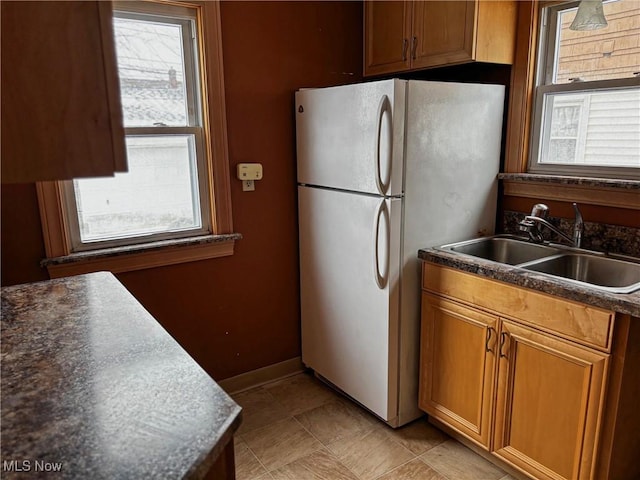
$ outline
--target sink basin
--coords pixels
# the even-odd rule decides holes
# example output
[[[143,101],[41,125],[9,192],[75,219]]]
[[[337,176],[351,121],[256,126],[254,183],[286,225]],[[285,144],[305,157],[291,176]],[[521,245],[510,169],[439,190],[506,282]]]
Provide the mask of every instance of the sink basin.
[[[511,235],[496,235],[491,237],[487,237],[445,245],[437,249],[459,254],[467,255],[561,278],[570,282],[582,284],[600,290],[613,293],[630,293],[640,290],[640,262],[630,261],[610,257],[600,253],[562,246],[557,247],[532,243],[523,238]]]
[[[562,251],[555,248],[544,245],[540,245],[531,243],[513,236],[494,236],[446,245],[441,247],[442,250],[454,252],[493,261],[511,265],[516,265],[551,256],[559,253]]]
[[[526,265],[522,265],[523,268],[587,284],[594,287],[614,293],[630,293],[640,288],[640,264],[616,259],[585,254],[570,253],[556,256]]]

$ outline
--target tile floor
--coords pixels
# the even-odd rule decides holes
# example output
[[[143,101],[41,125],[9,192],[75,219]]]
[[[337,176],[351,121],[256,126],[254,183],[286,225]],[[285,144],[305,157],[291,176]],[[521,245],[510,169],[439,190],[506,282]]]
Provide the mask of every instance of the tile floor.
[[[235,437],[236,471],[237,480],[492,480],[514,480],[509,475],[429,424],[422,418],[400,429],[392,429],[364,410],[327,387],[308,373],[302,373],[273,383],[235,394],[234,398],[243,408],[243,422]]]

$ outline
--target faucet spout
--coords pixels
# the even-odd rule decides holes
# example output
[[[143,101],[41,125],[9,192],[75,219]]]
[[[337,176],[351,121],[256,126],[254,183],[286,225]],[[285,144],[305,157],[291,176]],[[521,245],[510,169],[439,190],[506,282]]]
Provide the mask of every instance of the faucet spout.
[[[557,235],[573,245],[574,242],[573,239],[546,220],[538,217],[530,216],[526,216],[525,219],[526,222],[532,222],[537,227],[538,225],[543,226],[555,233]],[[539,235],[541,238],[541,233],[538,227],[537,229],[538,231],[536,237]]]
[[[548,212],[548,207],[543,204],[535,204],[530,215],[525,216],[523,220],[519,222],[519,229],[528,233],[530,238],[533,242],[540,243],[543,241],[541,229],[545,227],[573,246],[579,248],[581,244],[581,240],[584,227],[583,219],[580,211],[576,203],[573,204],[575,215],[575,220],[572,238],[560,230],[548,221],[546,219]]]

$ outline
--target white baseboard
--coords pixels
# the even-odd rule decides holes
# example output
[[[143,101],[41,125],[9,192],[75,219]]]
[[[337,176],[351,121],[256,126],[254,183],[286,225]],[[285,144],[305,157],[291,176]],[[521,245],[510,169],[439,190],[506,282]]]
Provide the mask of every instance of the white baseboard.
[[[302,372],[304,367],[301,361],[301,357],[298,356],[281,362],[264,367],[222,380],[217,382],[219,386],[229,394],[233,394],[245,390],[256,387]]]

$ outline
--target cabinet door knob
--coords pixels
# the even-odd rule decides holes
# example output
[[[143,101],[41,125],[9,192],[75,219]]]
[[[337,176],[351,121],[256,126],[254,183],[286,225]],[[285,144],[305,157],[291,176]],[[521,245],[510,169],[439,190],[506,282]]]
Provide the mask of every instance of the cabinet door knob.
[[[408,41],[409,40],[405,38],[404,40],[403,38],[402,57],[403,62],[407,60]]]
[[[412,53],[411,55],[413,60],[417,59],[416,58],[416,55],[418,39],[415,35],[412,39]]]

